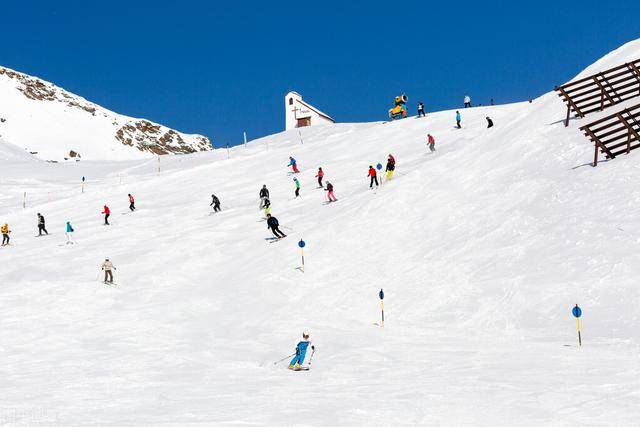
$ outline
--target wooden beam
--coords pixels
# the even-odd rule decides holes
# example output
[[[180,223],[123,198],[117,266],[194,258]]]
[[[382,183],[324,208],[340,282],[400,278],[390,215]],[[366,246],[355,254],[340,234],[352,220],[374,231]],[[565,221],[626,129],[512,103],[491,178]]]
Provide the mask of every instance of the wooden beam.
[[[611,97],[605,89],[600,82],[597,77],[598,76],[594,74],[593,79],[598,86],[601,90],[603,95],[610,101],[611,105],[613,105],[617,103]],[[601,110],[603,109],[604,103],[602,99],[601,106]]]

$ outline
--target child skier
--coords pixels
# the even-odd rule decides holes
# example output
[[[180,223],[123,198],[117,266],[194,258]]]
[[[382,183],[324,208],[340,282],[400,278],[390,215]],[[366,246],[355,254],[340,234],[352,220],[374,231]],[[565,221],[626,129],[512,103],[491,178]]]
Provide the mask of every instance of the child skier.
[[[316,176],[317,179],[318,177],[318,188],[323,188],[323,186],[322,182],[324,175],[324,173],[321,167],[319,167],[318,172]]]
[[[279,228],[279,223],[277,219],[269,214],[267,214],[267,223],[268,229],[271,229],[276,238],[280,239],[286,237],[286,236]]]
[[[214,206],[213,207],[214,212],[218,212],[221,210],[220,205],[220,201],[216,196],[212,194],[211,197],[212,197],[212,201],[210,205],[210,206]]]
[[[374,181],[377,188],[378,186],[377,172],[370,164],[368,172],[368,176],[370,177],[370,189],[373,188]]]
[[[337,201],[337,199],[334,194],[334,192],[333,185],[329,182],[327,182],[326,188],[328,200],[329,203]]]
[[[129,209],[133,212],[136,208],[135,207],[135,202],[134,197],[130,194],[128,194],[129,199],[130,203]]]
[[[105,216],[105,221],[104,225],[110,225],[108,221],[108,219],[110,215],[110,210],[108,206],[106,205],[104,205],[102,214],[106,215]]]
[[[461,116],[459,112],[460,111],[456,111],[456,125],[459,130],[461,127]]]
[[[390,154],[389,154],[385,171],[386,171],[386,180],[388,181],[392,179],[395,168],[395,164],[396,162],[394,157]]]
[[[4,223],[0,229],[0,234],[1,232],[3,238],[2,241],[2,245],[0,246],[5,246],[10,244],[10,239],[9,235],[11,232],[7,223]]]
[[[38,236],[41,236],[43,231],[48,235],[49,234],[45,227],[45,220],[43,216],[39,213],[37,215],[38,223],[37,221],[38,228],[38,232],[39,232]]]
[[[74,230],[72,226],[68,220],[66,223],[66,229],[67,245],[70,244],[74,244],[72,237],[72,232],[73,234]]]
[[[299,171],[297,167],[297,163],[295,159],[293,157],[289,157],[290,161],[289,165],[287,165],[292,167],[293,174],[294,173],[299,173]]]
[[[105,273],[104,283],[109,283],[113,284],[113,275],[112,270],[116,270],[116,268],[114,267],[112,262],[107,258],[106,258],[102,265],[102,269]]]
[[[296,187],[295,192],[295,196],[296,198],[299,197],[299,194],[301,186],[297,178],[295,177],[294,176],[293,180],[295,184]]]
[[[418,109],[418,117],[426,117],[426,115],[424,111],[424,106],[422,102],[420,101],[418,104],[417,111]]]
[[[427,143],[429,148],[431,152],[434,152],[435,150],[435,138],[430,134],[428,134],[427,137]]]
[[[267,185],[263,185],[263,186],[259,193],[259,196],[261,200],[260,207],[260,209],[264,208],[266,206],[265,201],[268,201],[269,197],[269,191],[266,186]]]
[[[308,347],[311,347],[312,352],[315,352],[315,348],[310,339],[309,338],[309,332],[303,332],[302,336],[303,340],[298,343],[295,350],[295,355],[287,368],[296,371],[304,370],[301,366],[304,362],[304,361]],[[309,368],[307,367],[305,370]]]

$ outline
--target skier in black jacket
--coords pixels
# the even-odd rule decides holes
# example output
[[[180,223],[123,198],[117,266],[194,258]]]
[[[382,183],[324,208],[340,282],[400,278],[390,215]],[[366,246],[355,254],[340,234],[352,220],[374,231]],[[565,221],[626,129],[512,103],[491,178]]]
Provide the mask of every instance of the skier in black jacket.
[[[260,191],[259,196],[261,200],[260,209],[261,207],[261,209],[266,207],[265,200],[269,199],[269,191],[266,186],[267,185],[263,185],[262,189]]]
[[[214,206],[213,207],[214,212],[218,212],[221,210],[220,205],[220,201],[216,196],[212,194],[212,201],[210,205],[210,206]]]
[[[279,224],[277,218],[274,217],[269,214],[267,214],[267,224],[268,228],[272,230],[273,234],[279,239],[285,237],[287,236],[279,229]]]
[[[37,215],[38,221],[37,226],[38,224],[38,229],[39,233],[38,236],[41,236],[43,231],[48,235],[49,234],[45,227],[45,219],[39,212]]]

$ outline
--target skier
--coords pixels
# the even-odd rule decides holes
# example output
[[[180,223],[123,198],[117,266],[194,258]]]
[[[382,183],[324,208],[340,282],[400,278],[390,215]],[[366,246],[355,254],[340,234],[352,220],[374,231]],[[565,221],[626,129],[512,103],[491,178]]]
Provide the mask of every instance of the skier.
[[[368,176],[370,177],[370,189],[373,188],[373,187],[374,181],[377,188],[379,186],[377,176],[377,172],[370,164],[368,172]]]
[[[266,198],[264,199],[263,200],[264,204],[263,208],[265,209],[265,214],[268,213],[267,210],[270,210],[270,204],[271,206],[270,199]]]
[[[388,181],[392,179],[395,168],[395,166],[396,162],[394,157],[390,154],[389,154],[385,171],[387,172],[386,175],[386,180]]]
[[[465,95],[464,100],[464,108],[472,107],[471,103],[471,99],[469,95]]]
[[[432,152],[436,151],[435,148],[435,138],[430,134],[428,134],[427,137],[427,143],[430,150]]]
[[[461,116],[459,112],[460,111],[456,111],[456,118],[457,128],[460,129],[461,127]]]
[[[295,196],[296,198],[299,197],[299,194],[301,186],[297,178],[295,177],[294,176],[293,180],[295,184],[296,187],[295,192]]]
[[[129,199],[130,203],[129,209],[133,212],[136,208],[135,207],[135,202],[134,197],[130,194],[128,194]]]
[[[426,115],[424,111],[424,106],[422,102],[420,101],[418,104],[417,111],[418,109],[418,117],[426,117]]]
[[[487,122],[487,128],[490,128],[494,126],[494,124],[491,118],[487,116],[486,118]]]
[[[287,368],[296,371],[304,370],[301,366],[304,362],[304,361],[308,347],[311,347],[312,352],[315,352],[315,348],[310,339],[309,338],[309,333],[305,331],[302,335],[303,340],[298,343],[295,350],[295,355]],[[309,368],[307,367],[305,370]]]
[[[265,207],[265,200],[268,200],[269,198],[269,191],[266,186],[267,185],[263,185],[262,189],[260,191],[259,196],[261,200],[260,207],[261,209]]]
[[[334,194],[334,192],[333,185],[329,182],[327,182],[326,188],[328,200],[329,203],[337,201],[337,199]]]
[[[74,230],[72,226],[68,220],[66,223],[66,231],[67,243],[65,244],[74,244],[72,237],[72,232],[73,234]]]
[[[220,205],[220,201],[216,196],[212,194],[211,197],[212,197],[212,201],[210,205],[210,206],[214,206],[213,207],[214,212],[218,212],[221,210]]]
[[[109,283],[113,284],[113,275],[112,270],[116,270],[116,268],[114,267],[112,262],[107,258],[106,258],[102,265],[102,269],[105,273],[104,283]]]
[[[289,165],[287,165],[292,167],[293,174],[294,173],[299,173],[299,171],[297,167],[297,163],[295,159],[293,157],[289,157],[290,161]]]
[[[324,173],[321,167],[319,167],[318,172],[316,176],[317,179],[318,177],[318,183],[319,187],[317,188],[323,188],[322,179],[323,181]]]
[[[41,236],[43,231],[48,235],[49,234],[45,227],[45,219],[39,212],[37,215],[38,220],[37,224],[39,233],[38,236]]]
[[[286,237],[286,236],[279,228],[279,223],[277,219],[269,214],[267,214],[267,223],[268,229],[271,229],[276,238],[280,239]]]
[[[108,206],[106,205],[104,205],[102,214],[106,215],[105,216],[105,224],[103,225],[110,225],[108,221],[108,219],[110,215],[110,210]]]
[[[7,223],[4,223],[0,229],[0,234],[1,232],[3,238],[2,241],[2,245],[0,246],[4,246],[9,245],[10,238],[9,235],[11,232]]]

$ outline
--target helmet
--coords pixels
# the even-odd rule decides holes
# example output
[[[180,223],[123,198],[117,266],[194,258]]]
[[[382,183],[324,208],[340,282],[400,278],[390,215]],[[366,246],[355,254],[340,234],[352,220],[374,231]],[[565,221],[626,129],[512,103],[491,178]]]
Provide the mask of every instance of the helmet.
[[[310,334],[309,333],[308,331],[303,331],[302,336],[304,337],[302,338],[308,339]]]

